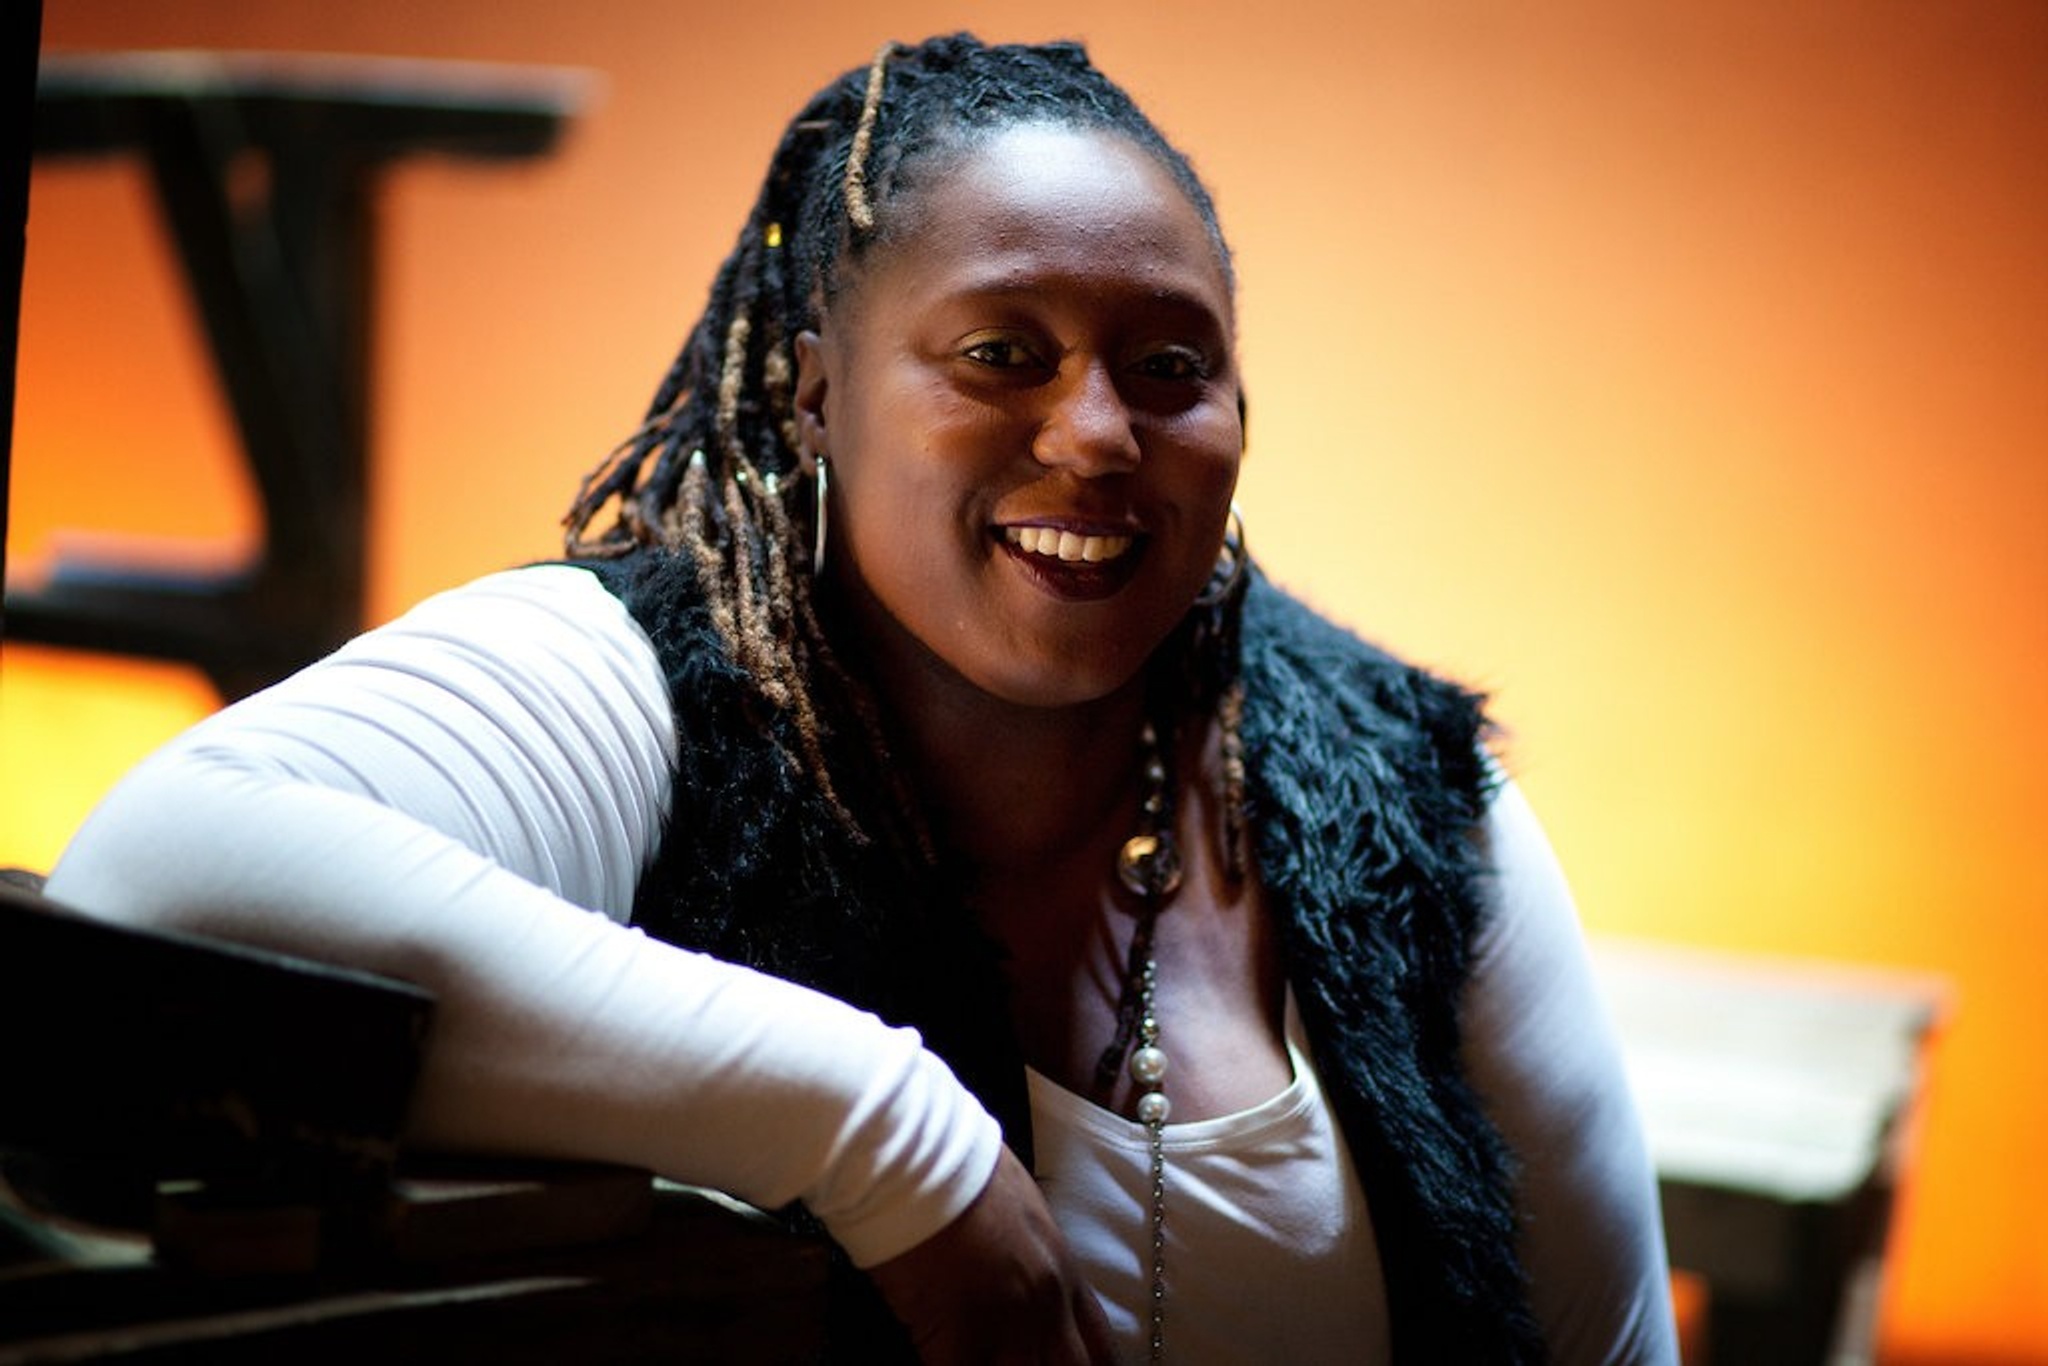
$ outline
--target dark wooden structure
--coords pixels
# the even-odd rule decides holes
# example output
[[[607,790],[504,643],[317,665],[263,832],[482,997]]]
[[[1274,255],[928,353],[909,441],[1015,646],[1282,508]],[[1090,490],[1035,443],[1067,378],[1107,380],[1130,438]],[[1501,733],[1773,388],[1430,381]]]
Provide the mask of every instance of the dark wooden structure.
[[[433,1008],[427,995],[403,983],[195,938],[119,927],[74,915],[16,882],[0,887],[0,1171],[0,1366],[72,1361],[251,1363],[666,1361],[805,1362],[866,1359],[859,1328],[826,1352],[835,1281],[826,1244],[723,1197],[616,1167],[401,1154],[399,1137]]]
[[[205,329],[263,514],[263,543],[254,561],[225,575],[197,576],[114,562],[59,562],[46,586],[8,597],[6,630],[15,639],[191,662],[231,700],[330,651],[362,627],[370,386],[369,361],[376,249],[371,210],[380,174],[399,159],[428,155],[497,159],[532,157],[551,149],[588,81],[574,72],[383,59],[152,52],[44,57],[33,110],[37,159],[125,155],[143,159]]]

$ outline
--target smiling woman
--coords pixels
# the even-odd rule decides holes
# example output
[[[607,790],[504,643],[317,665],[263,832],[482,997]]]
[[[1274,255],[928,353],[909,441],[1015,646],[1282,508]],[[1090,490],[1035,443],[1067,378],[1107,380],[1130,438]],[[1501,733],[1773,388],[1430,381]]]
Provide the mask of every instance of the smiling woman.
[[[413,1122],[416,1143],[632,1162],[774,1207],[798,1202],[875,1291],[843,1343],[850,1358],[914,1350],[927,1361],[1671,1362],[1675,1356],[1650,1173],[1560,876],[1530,812],[1487,756],[1481,701],[1323,623],[1256,573],[1229,510],[1244,440],[1231,265],[1210,199],[1184,159],[1075,45],[991,48],[963,35],[883,51],[823,89],[790,123],[711,298],[634,434],[586,481],[570,514],[569,563],[503,573],[443,595],[176,741],[111,794],[52,875],[51,893],[90,911],[283,948],[422,982],[442,1001]]]
[[[923,689],[962,684],[960,714],[984,697],[1031,706],[1094,702],[1139,683],[1143,662],[1178,623],[1215,564],[1242,451],[1229,279],[1201,214],[1151,156],[1122,135],[1031,124],[983,139],[913,197],[914,230],[871,252],[814,331],[798,336],[796,405],[803,458],[832,460],[840,544],[828,577],[862,620],[889,693],[924,712]]]

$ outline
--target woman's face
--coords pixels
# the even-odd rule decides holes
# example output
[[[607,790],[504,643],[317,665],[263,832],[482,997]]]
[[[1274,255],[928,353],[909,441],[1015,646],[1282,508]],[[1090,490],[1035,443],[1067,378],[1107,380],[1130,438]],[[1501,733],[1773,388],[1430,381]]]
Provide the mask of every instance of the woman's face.
[[[1231,287],[1205,224],[1168,173],[1132,142],[1116,134],[1027,125],[978,144],[892,212],[909,215],[845,285],[820,330],[799,340],[798,420],[806,453],[830,456],[832,502],[827,567],[877,664],[895,675],[906,666],[1020,705],[1060,706],[1095,700],[1132,681],[1205,583],[1218,553],[1243,449]]]

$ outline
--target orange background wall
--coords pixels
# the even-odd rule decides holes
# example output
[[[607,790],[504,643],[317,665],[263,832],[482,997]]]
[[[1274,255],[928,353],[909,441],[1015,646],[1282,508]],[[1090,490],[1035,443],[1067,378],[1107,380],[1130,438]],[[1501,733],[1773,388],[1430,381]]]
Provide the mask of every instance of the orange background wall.
[[[2048,7],[2035,0],[1727,0],[1700,6],[1605,0],[1122,5],[1060,0],[1029,6],[884,0],[834,6],[472,0],[210,4],[189,0],[46,0],[45,47],[299,48],[571,64],[601,72],[604,87],[554,159],[515,167],[420,163],[394,173],[383,201],[372,607],[380,619],[433,588],[552,550],[553,524],[579,473],[631,424],[727,248],[782,119],[829,72],[865,59],[879,38],[970,26],[990,37],[1085,36],[1212,179],[1241,259],[1253,450],[1243,493],[1254,547],[1274,573],[1368,633],[1492,688],[1514,732],[1513,764],[1550,824],[1595,930],[1941,972],[1958,994],[1938,1055],[1882,1338],[1888,1363],[2048,1363],[2048,1069],[2040,960],[2048,891],[2039,797],[2048,737]],[[34,178],[8,567],[26,578],[73,527],[245,546],[254,516],[194,325],[135,168],[114,163],[40,169]],[[193,677],[11,646],[0,674],[0,861],[47,865],[96,793],[150,745],[212,704]]]

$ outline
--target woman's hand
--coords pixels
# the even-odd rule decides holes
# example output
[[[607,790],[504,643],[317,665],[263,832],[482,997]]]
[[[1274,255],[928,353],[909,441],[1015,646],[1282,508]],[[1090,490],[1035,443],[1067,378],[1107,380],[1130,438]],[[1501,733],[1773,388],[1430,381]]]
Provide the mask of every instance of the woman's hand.
[[[1035,1182],[1020,1162],[1006,1147],[982,1193],[952,1223],[910,1250],[868,1270],[893,1312],[903,1321],[925,1366],[983,1363],[1082,1363],[1103,1366],[1114,1361],[1106,1319],[1092,1289],[1086,1284]]]

